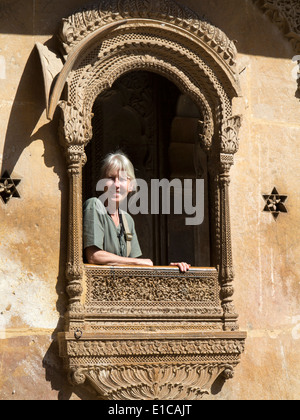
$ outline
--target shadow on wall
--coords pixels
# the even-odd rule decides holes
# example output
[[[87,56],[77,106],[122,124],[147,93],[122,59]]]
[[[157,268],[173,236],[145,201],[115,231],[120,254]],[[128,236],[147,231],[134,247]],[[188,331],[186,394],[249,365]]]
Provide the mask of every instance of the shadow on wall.
[[[27,148],[36,141],[42,141],[44,146],[44,163],[47,168],[51,168],[58,177],[58,187],[61,193],[61,209],[67,209],[68,181],[62,150],[58,141],[58,117],[34,131],[40,120],[42,120],[45,107],[44,92],[41,66],[36,48],[34,48],[29,57],[22,75],[11,110],[5,139],[1,169],[1,176],[6,170],[14,178],[22,179],[18,187],[21,197],[20,205],[30,202],[31,196],[26,196],[30,191],[30,187],[26,185],[27,181],[34,188],[39,189],[39,177],[35,172],[33,176],[30,172],[31,164],[35,164],[29,150],[27,152],[28,162],[19,167],[18,163]],[[66,310],[67,300],[65,292],[65,275],[67,239],[67,216],[66,211],[61,211],[60,222],[59,267],[56,283],[57,300],[56,305],[59,319],[56,327],[52,335],[52,342],[42,361],[45,372],[46,380],[51,382],[52,389],[57,390],[59,399],[69,399],[74,389],[67,383],[66,376],[63,371],[62,360],[59,356],[56,338],[59,331],[63,331],[63,317]],[[22,197],[22,184],[27,194]],[[82,399],[87,398],[81,394]],[[25,173],[27,167],[29,172]]]
[[[44,163],[48,168],[52,168],[54,173],[58,175],[58,187],[61,193],[61,209],[68,209],[68,180],[63,152],[58,140],[58,115],[55,116],[54,120],[45,124],[36,130],[35,129],[41,119],[45,109],[44,91],[41,66],[36,48],[34,48],[31,53],[25,66],[11,110],[5,139],[1,169],[1,174],[7,171],[12,177],[22,179],[19,188],[21,198],[24,202],[31,197],[22,196],[22,183],[26,183],[29,179],[33,188],[38,188],[39,177],[35,175],[33,178],[30,173],[21,173],[17,166],[22,155],[29,146],[36,141],[42,141],[44,146]],[[65,267],[66,267],[67,231],[67,212],[61,210],[59,254],[59,267],[56,284],[58,321],[57,325],[51,336],[52,342],[41,362],[44,369],[46,381],[50,382],[52,390],[58,391],[58,400],[69,400],[74,393],[80,400],[92,400],[96,398],[91,390],[71,386],[63,369],[63,361],[59,354],[57,338],[57,333],[64,330],[64,316],[67,306]],[[23,167],[30,167],[30,162]]]
[[[52,121],[45,124],[35,131],[35,129],[41,118],[45,109],[45,99],[42,70],[37,50],[35,46],[29,57],[20,80],[11,110],[7,128],[6,136],[4,145],[1,172],[2,173],[6,170],[11,174],[14,170],[19,159],[24,150],[33,142],[37,140],[43,140],[45,152],[44,157],[45,165],[50,168],[59,176],[60,184],[60,190],[64,189],[62,188],[61,181],[65,182],[66,176],[62,169],[64,164],[60,146],[57,140],[57,128],[58,122],[57,117]],[[45,45],[52,43],[48,41]]]

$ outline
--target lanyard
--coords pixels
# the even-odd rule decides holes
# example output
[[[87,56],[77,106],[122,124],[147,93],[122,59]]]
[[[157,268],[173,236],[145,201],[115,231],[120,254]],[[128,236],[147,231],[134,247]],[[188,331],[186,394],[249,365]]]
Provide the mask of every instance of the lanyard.
[[[119,212],[119,216],[120,224],[121,224],[120,233],[119,232],[118,236],[120,247],[120,253],[123,258],[125,255],[125,251],[124,242],[122,242],[122,236],[125,236],[125,231],[123,221],[122,215]]]

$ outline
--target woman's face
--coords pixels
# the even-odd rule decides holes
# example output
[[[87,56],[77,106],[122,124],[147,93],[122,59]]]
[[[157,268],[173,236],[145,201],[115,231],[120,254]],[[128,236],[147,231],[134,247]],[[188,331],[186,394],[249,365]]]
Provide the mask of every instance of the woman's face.
[[[109,205],[116,205],[116,208],[118,208],[120,202],[121,202],[126,198],[128,194],[131,190],[130,185],[130,180],[128,176],[126,171],[114,170],[110,170],[112,171],[108,171],[105,184],[105,188],[107,196],[109,201]]]

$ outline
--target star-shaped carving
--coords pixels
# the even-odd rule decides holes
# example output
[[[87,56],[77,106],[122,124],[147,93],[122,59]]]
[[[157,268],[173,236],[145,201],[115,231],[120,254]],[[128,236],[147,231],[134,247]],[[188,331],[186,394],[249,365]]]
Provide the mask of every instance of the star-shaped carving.
[[[16,187],[17,187],[21,180],[19,179],[12,179],[8,172],[6,171],[5,171],[0,179],[0,196],[5,205],[6,204],[7,204],[9,200],[13,197],[17,198],[21,198],[18,192]]]
[[[271,213],[276,221],[280,213],[287,213],[287,209],[285,205],[285,203],[287,199],[287,195],[280,195],[275,187],[270,195],[263,195],[264,201],[265,199],[266,204],[263,211],[267,212],[271,212]]]

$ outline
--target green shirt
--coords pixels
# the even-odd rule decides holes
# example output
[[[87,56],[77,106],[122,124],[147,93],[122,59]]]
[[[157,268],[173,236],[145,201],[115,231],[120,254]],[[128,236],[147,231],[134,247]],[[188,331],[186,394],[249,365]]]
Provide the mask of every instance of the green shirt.
[[[100,249],[114,254],[120,256],[127,256],[127,245],[121,222],[117,228],[115,223],[107,212],[105,207],[99,198],[91,198],[84,203],[83,212],[83,233],[84,249],[91,246],[95,246]],[[131,251],[129,257],[136,258],[142,255],[135,229],[134,221],[128,213],[120,210],[122,217],[126,217],[130,231],[133,236],[131,242]]]

